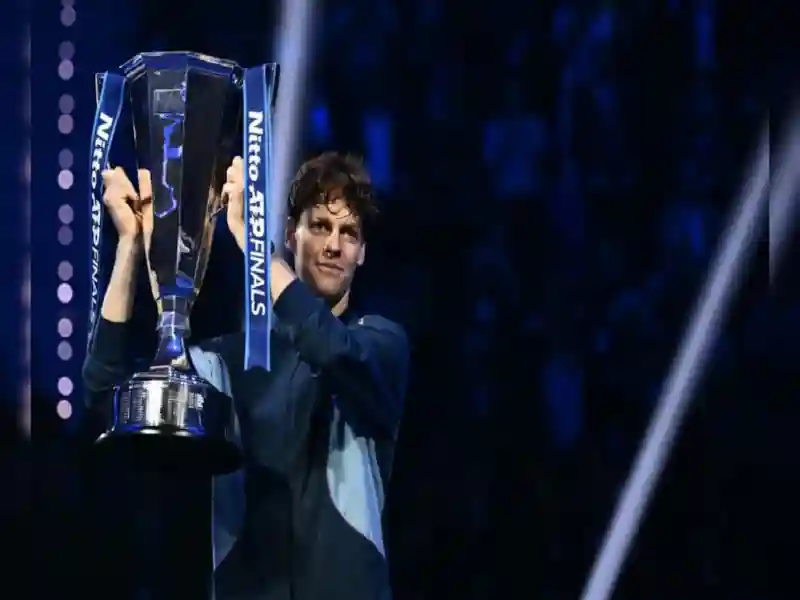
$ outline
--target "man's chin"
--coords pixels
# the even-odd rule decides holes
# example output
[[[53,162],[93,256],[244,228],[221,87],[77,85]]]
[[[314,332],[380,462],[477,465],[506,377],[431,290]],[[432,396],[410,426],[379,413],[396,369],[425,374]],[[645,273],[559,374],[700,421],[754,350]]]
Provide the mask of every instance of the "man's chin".
[[[349,281],[347,277],[339,276],[332,276],[310,269],[303,269],[301,279],[310,287],[314,294],[324,299],[328,302],[334,304],[345,295],[349,287]]]
[[[346,290],[341,285],[328,281],[313,280],[311,283],[311,287],[314,293],[328,302],[333,303],[338,302],[338,300],[342,298]]]

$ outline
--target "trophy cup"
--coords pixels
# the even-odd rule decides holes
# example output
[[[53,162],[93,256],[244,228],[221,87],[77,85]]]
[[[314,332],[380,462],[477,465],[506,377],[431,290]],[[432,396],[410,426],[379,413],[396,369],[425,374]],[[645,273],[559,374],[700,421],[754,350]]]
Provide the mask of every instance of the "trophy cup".
[[[253,196],[262,195],[261,224],[264,219],[263,200],[269,178],[271,115],[277,84],[278,66],[272,63],[245,70],[233,62],[188,52],[141,53],[121,66],[122,74],[108,72],[97,76],[98,104],[92,139],[91,169],[92,205],[92,306],[90,312],[90,344],[97,318],[100,294],[100,253],[103,193],[100,172],[108,163],[108,153],[125,98],[129,100],[138,168],[150,170],[153,192],[153,228],[147,252],[148,267],[156,280],[159,296],[158,347],[149,370],[138,372],[114,390],[112,420],[97,444],[120,447],[156,468],[170,467],[213,475],[232,472],[240,466],[240,451],[234,435],[235,416],[232,399],[198,374],[185,341],[190,331],[190,313],[205,276],[225,174],[236,151],[243,106],[252,116],[260,108],[262,120],[246,117],[243,128],[247,160],[245,184],[248,195],[245,212],[253,211]],[[264,367],[268,369],[268,323],[261,323],[257,332],[248,318],[248,336],[258,338],[256,345],[267,346]],[[267,235],[267,227],[253,227],[253,214],[246,214],[250,245]],[[244,257],[250,263],[249,248]]]

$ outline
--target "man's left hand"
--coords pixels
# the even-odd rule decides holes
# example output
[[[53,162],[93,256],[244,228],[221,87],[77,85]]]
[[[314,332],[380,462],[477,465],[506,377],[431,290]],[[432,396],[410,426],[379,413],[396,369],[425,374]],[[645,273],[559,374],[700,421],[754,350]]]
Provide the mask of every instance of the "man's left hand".
[[[241,250],[245,252],[244,199],[244,183],[243,162],[242,158],[237,156],[227,170],[226,175],[226,182],[222,188],[222,203],[227,206],[227,220],[228,226],[235,239],[237,244]],[[296,279],[296,275],[287,262],[273,251],[271,259],[271,273],[270,290],[273,302],[278,298],[289,285]]]
[[[239,248],[244,251],[245,247],[244,204],[244,183],[243,162],[242,158],[237,156],[233,160],[231,166],[227,169],[226,176],[226,182],[222,188],[222,202],[227,208],[227,223],[230,230],[234,237]]]

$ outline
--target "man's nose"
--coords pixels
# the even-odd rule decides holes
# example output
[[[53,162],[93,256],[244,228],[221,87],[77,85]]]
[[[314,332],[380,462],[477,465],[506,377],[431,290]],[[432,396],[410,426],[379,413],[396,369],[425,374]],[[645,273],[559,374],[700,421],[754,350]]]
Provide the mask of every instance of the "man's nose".
[[[327,238],[325,246],[325,252],[329,254],[339,254],[340,252],[339,236],[338,233],[334,232]]]

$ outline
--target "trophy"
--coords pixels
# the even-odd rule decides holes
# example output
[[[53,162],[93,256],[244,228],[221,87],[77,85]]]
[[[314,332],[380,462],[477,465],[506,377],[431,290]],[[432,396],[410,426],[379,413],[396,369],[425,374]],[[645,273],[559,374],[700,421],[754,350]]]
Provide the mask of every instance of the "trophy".
[[[114,390],[112,418],[98,444],[121,447],[156,468],[167,466],[215,475],[236,471],[241,460],[234,430],[235,418],[230,391],[202,376],[185,341],[190,331],[190,312],[204,279],[217,215],[221,209],[221,189],[238,144],[244,108],[245,203],[247,295],[246,366],[269,368],[269,335],[271,312],[268,289],[268,212],[265,201],[270,177],[272,112],[277,88],[278,66],[270,63],[246,70],[233,62],[189,52],[155,52],[139,54],[121,66],[121,73],[107,72],[96,76],[98,104],[92,137],[90,168],[92,234],[91,239],[91,299],[89,345],[96,325],[100,295],[100,255],[103,187],[100,173],[108,163],[108,153],[126,98],[129,102],[138,168],[150,170],[153,193],[153,228],[147,251],[147,265],[158,287],[158,348],[149,370],[138,372]],[[218,360],[215,373],[220,381],[225,367]],[[261,306],[252,307],[254,297],[261,299]]]

